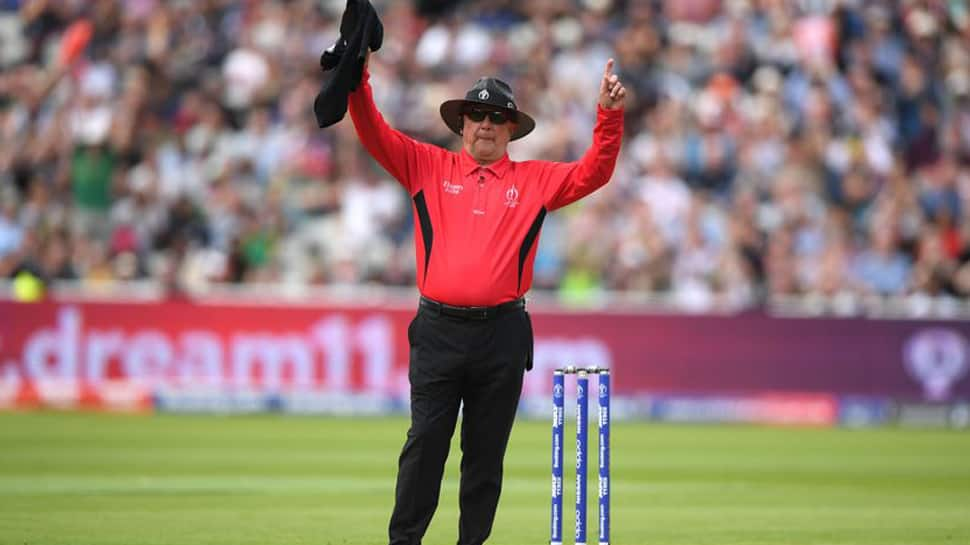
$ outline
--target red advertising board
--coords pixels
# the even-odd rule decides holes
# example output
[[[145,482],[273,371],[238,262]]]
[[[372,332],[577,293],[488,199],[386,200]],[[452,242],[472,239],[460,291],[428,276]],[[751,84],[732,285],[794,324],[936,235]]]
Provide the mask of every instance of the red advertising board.
[[[97,386],[120,380],[146,389],[187,387],[266,391],[312,391],[407,399],[407,328],[413,309],[357,306],[272,306],[248,304],[53,302],[22,304],[0,301],[0,397],[12,395],[12,384],[77,382]],[[742,395],[763,393],[883,396],[898,399],[944,401],[970,398],[970,322],[774,318],[758,314],[711,316],[545,311],[532,312],[536,333],[535,369],[525,378],[524,399],[546,399],[550,384],[550,369],[568,364],[611,366],[617,395],[634,397],[648,392],[708,395]]]

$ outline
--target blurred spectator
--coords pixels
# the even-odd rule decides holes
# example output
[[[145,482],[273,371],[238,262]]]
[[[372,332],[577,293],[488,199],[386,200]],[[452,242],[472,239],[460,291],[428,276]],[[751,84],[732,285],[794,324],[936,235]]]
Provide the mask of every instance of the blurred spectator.
[[[24,229],[17,221],[17,206],[12,200],[9,202],[3,202],[0,206],[0,258],[7,256],[16,251],[20,248]]]
[[[896,295],[903,294],[908,286],[911,266],[909,258],[898,249],[896,237],[890,226],[882,225],[874,225],[871,234],[871,246],[861,252],[857,257],[854,264],[854,274],[856,282],[864,291],[882,295]]]
[[[457,142],[436,118],[439,102],[482,74],[498,74],[520,90],[522,103],[537,114],[539,138],[511,147],[515,159],[576,160],[590,131],[588,71],[612,55],[630,91],[625,146],[613,181],[592,198],[547,220],[536,260],[536,285],[581,301],[604,290],[664,291],[691,308],[750,304],[770,295],[920,294],[967,297],[970,291],[970,21],[962,2],[816,1],[812,2],[551,0],[542,1],[400,2],[375,1],[387,24],[384,48],[371,60],[380,106],[393,125],[447,147]],[[156,0],[77,2],[24,1],[1,4],[0,31],[0,276],[102,283],[146,278],[170,287],[203,289],[208,282],[413,285],[412,218],[407,194],[364,159],[348,122],[322,132],[314,126],[309,107],[321,81],[317,57],[336,35],[343,3],[308,0],[165,2]]]

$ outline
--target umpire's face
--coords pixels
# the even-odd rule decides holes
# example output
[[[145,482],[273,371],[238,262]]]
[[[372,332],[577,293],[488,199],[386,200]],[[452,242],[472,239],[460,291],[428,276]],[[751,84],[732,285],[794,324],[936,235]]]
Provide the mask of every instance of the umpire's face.
[[[501,158],[505,153],[515,127],[515,123],[510,112],[482,106],[467,109],[462,113],[463,120],[462,135],[463,146],[475,160],[481,164],[489,164]]]

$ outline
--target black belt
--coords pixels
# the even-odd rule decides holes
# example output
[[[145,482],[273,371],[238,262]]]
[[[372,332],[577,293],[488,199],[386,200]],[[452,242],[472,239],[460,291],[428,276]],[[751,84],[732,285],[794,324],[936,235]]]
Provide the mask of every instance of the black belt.
[[[482,321],[489,320],[510,312],[525,309],[525,298],[520,298],[494,306],[474,306],[470,307],[449,305],[421,296],[419,304],[420,308],[427,309],[438,314],[469,320],[475,320]]]

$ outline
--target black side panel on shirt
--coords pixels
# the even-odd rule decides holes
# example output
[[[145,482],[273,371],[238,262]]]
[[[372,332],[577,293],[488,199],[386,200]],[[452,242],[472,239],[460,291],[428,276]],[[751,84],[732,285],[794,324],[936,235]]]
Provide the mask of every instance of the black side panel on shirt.
[[[541,208],[525,237],[519,251],[518,270],[518,289],[521,289],[521,282],[524,265],[531,248],[535,242],[547,212],[546,207]]]
[[[416,212],[418,215],[425,252],[424,259],[424,276],[421,283],[426,279],[428,272],[428,267],[432,249],[433,239],[433,230],[430,217],[424,195],[422,190],[415,194],[413,198],[415,205]]]

